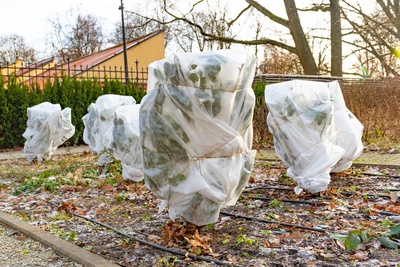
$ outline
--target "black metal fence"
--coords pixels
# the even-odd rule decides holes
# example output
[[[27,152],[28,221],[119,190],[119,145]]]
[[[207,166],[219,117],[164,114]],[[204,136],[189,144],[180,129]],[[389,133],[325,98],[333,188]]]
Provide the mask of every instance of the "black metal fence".
[[[29,84],[35,84],[41,87],[50,79],[51,82],[55,76],[62,77],[62,76],[75,77],[78,79],[95,80],[100,84],[104,84],[105,80],[117,79],[123,83],[126,83],[125,74],[125,68],[122,66],[96,66],[92,67],[67,63],[63,65],[53,66],[48,63],[44,64],[34,64],[25,66],[22,62],[20,66],[12,64],[7,66],[0,65],[0,71],[6,82],[10,80],[10,77],[15,77],[17,81]],[[260,81],[268,83],[277,83],[297,79],[329,82],[337,79],[341,85],[345,87],[351,85],[367,85],[377,87],[381,87],[382,83],[381,79],[362,78],[349,78],[325,76],[313,75],[266,74],[255,75],[254,82]],[[136,84],[141,88],[147,88],[148,68],[139,68],[139,63],[136,59],[134,66],[128,69],[128,81]]]
[[[75,77],[78,79],[95,80],[100,84],[104,83],[106,79],[111,80],[116,79],[124,83],[126,82],[125,75],[125,68],[121,66],[96,66],[92,67],[80,65],[67,64],[57,66],[52,66],[49,64],[30,65],[24,66],[22,63],[19,67],[18,65],[0,66],[0,70],[5,81],[10,81],[11,77],[15,78],[17,82],[22,82],[28,84],[36,84],[42,87],[48,80],[53,81],[55,76],[60,77],[64,76]],[[147,88],[148,69],[139,68],[139,63],[136,59],[135,66],[128,69],[127,73],[129,82],[136,83],[138,87]]]

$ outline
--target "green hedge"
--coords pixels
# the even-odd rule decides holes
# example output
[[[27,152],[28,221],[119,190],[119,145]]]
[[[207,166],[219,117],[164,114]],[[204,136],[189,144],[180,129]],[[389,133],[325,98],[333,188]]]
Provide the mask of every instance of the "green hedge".
[[[84,127],[82,117],[87,114],[87,109],[91,103],[95,102],[100,95],[108,94],[131,95],[139,103],[145,94],[144,89],[138,89],[135,83],[125,85],[119,80],[106,80],[101,85],[95,80],[79,80],[75,78],[61,77],[55,78],[53,82],[47,81],[43,89],[36,86],[29,87],[18,82],[16,78],[12,77],[6,82],[0,76],[0,149],[5,149],[24,146],[25,140],[22,135],[26,129],[27,117],[27,108],[46,101],[55,104],[60,104],[63,109],[67,107],[71,108],[72,124],[76,127],[75,135],[64,145],[71,145],[84,144],[83,139]],[[347,106],[364,126],[363,140],[366,144],[379,142],[383,140],[391,145],[400,143],[400,111],[398,107],[400,92],[398,80],[386,79],[374,84],[366,83],[346,84],[341,87]],[[258,148],[273,145],[273,136],[269,133],[266,121],[268,112],[265,102],[264,93],[265,83],[254,83],[253,88],[256,98],[256,103],[253,120],[254,136],[253,147]]]
[[[54,104],[60,104],[62,109],[67,107],[71,108],[71,117],[72,123],[75,127],[75,134],[71,139],[67,141],[66,145],[70,145],[83,144],[83,135],[84,127],[82,117],[87,114],[87,109],[91,103],[94,103],[98,97],[104,94],[110,94],[129,95],[134,97],[138,104],[146,92],[138,87],[133,83],[126,85],[117,80],[105,80],[104,84],[100,85],[97,81],[87,80],[77,80],[76,78],[62,77],[55,77],[54,82],[47,81],[42,90],[37,85],[29,87],[18,82],[15,77],[11,77],[6,83],[0,76],[0,149],[5,149],[17,147],[23,147],[26,140],[22,136],[27,126],[27,108],[47,101]]]
[[[18,147],[23,147],[26,140],[22,136],[27,126],[27,108],[47,101],[54,104],[60,104],[62,109],[67,107],[71,108],[71,117],[72,123],[75,127],[75,133],[73,137],[67,141],[65,145],[73,145],[84,144],[83,139],[83,135],[84,127],[82,117],[87,114],[87,109],[91,103],[95,102],[100,95],[107,94],[130,95],[139,103],[146,92],[143,89],[137,88],[136,84],[132,83],[125,85],[119,80],[111,80],[105,79],[105,83],[101,85],[95,80],[79,80],[75,78],[63,77],[56,77],[51,83],[49,79],[42,90],[38,85],[29,87],[20,83],[13,76],[5,83],[3,78],[0,76],[0,149],[6,149]],[[267,111],[264,99],[264,90],[265,84],[260,83],[253,86],[254,91],[257,99],[254,117],[254,139],[256,144],[264,145],[272,142],[272,136],[270,135],[266,126],[266,117]]]

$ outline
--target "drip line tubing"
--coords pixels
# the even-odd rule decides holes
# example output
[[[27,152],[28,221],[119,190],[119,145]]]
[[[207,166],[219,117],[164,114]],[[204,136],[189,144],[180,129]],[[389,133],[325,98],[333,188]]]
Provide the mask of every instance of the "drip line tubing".
[[[372,176],[374,176],[386,178],[400,178],[400,176],[396,175],[390,175],[377,173],[363,172],[362,173],[363,175]],[[399,168],[400,168],[400,166],[396,166]]]
[[[352,167],[356,166],[361,167],[373,167],[384,168],[395,169],[399,169],[400,167],[400,165],[398,164],[380,164],[368,163],[364,163],[352,162]],[[257,160],[261,161],[280,162],[282,161],[280,159],[272,158],[257,158]],[[387,177],[400,178],[400,176],[389,176]],[[367,175],[372,175],[376,176],[378,174],[371,174],[363,173]],[[384,176],[386,175],[381,175]]]
[[[249,198],[260,200],[267,200],[267,201],[276,199],[277,200],[282,202],[286,202],[300,204],[304,204],[316,206],[326,205],[330,204],[323,201],[313,201],[299,200],[283,199],[279,199],[267,197],[263,197],[251,196]]]
[[[249,198],[260,200],[264,200],[268,201],[276,199],[277,200],[283,202],[299,204],[305,204],[315,206],[321,206],[328,205],[330,204],[325,201],[312,201],[300,200],[280,199],[266,197],[262,197],[250,196]],[[400,214],[396,213],[389,212],[385,211],[376,211],[378,214],[388,216],[400,216]],[[349,206],[344,206],[350,210],[351,210],[358,209],[350,206]],[[385,195],[383,196],[388,196],[386,195]]]
[[[242,218],[248,220],[258,221],[264,223],[273,224],[277,224],[288,227],[295,228],[303,229],[307,230],[320,232],[325,233],[329,231],[321,228],[313,227],[312,227],[294,224],[281,222],[277,221],[262,219],[254,217],[236,214],[234,213],[222,211],[220,211],[220,214],[224,215],[238,218]]]
[[[237,267],[241,267],[238,265],[233,265],[233,264],[217,260],[204,257],[198,256],[180,251],[167,248],[163,246],[149,242],[145,240],[134,237],[116,229],[106,224],[78,214],[73,212],[66,209],[65,211],[70,214],[72,215],[83,219],[99,225],[111,230],[120,235],[131,239],[136,242],[141,243],[139,244],[145,245],[173,254],[185,257],[188,257],[195,260],[202,261],[210,263],[214,263],[218,265],[225,265]],[[50,204],[57,207],[60,206],[50,201],[46,201]]]

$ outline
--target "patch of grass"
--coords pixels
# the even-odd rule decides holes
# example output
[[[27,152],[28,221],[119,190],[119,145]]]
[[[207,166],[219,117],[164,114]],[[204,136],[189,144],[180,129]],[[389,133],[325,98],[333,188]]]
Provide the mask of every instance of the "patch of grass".
[[[164,259],[159,259],[156,266],[159,267],[164,266],[162,267],[166,266],[170,267],[174,266],[178,266],[183,262],[178,257],[174,256],[169,256]]]
[[[244,234],[239,234],[236,239],[236,245],[244,244],[248,244],[251,245],[257,242],[257,240],[250,238],[249,238]]]
[[[56,213],[47,220],[50,221],[58,221],[62,220],[64,221],[72,219],[70,218],[72,217],[68,214],[64,212],[58,212]]]
[[[58,237],[63,239],[69,242],[73,242],[77,237],[77,236],[76,232],[70,231],[66,231],[54,223],[53,223],[49,225],[49,230],[53,233]]]
[[[295,184],[295,183],[294,179],[286,175],[288,174],[285,172],[283,174],[282,172],[279,178],[279,182],[285,183],[286,184],[291,185]]]
[[[221,243],[224,245],[226,245],[230,243],[230,236],[229,235],[225,236],[225,237],[222,241]]]
[[[23,193],[26,194],[30,194],[35,193],[40,190],[46,190],[52,192],[53,192],[60,187],[60,183],[57,181],[55,177],[47,177],[49,178],[41,177],[33,177],[25,180],[21,185],[17,187],[13,193],[15,196],[19,195]]]
[[[117,202],[121,202],[127,200],[128,200],[127,194],[125,192],[121,192],[117,194],[114,198]]]
[[[273,200],[269,202],[269,207],[272,208],[282,208],[283,206],[283,202],[280,201],[276,199],[273,199]]]
[[[139,217],[139,221],[150,221],[151,220],[151,216],[146,214],[147,215],[143,215]]]

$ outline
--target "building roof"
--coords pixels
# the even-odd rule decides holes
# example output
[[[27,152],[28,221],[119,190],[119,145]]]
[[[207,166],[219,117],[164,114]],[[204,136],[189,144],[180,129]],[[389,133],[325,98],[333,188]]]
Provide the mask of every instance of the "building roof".
[[[18,72],[17,70],[16,74],[17,77],[22,75],[31,71],[42,67],[53,62],[54,61],[54,57],[51,57],[47,58],[37,62],[31,64],[26,67],[21,67]]]
[[[79,58],[75,60],[69,62],[70,67],[75,66],[77,69],[81,67],[84,69],[92,68],[113,57],[119,54],[123,53],[124,49],[122,43],[112,47],[99,51],[87,56]],[[126,42],[126,49],[128,50],[133,47],[147,40],[164,31],[165,30],[159,30],[154,32],[153,32]],[[68,65],[68,62],[64,66]]]
[[[79,58],[59,66],[43,67],[46,65],[53,63],[53,58],[49,58],[35,63],[27,67],[14,67],[15,76],[20,77],[27,83],[34,82],[38,83],[38,79],[42,79],[42,84],[48,77],[53,78],[54,75],[70,69],[74,69],[74,75],[78,75],[82,72],[86,71],[100,65],[104,62],[124,52],[124,48],[123,43],[116,45],[94,53],[90,55]],[[165,31],[162,29],[134,39],[126,42],[126,49],[128,50],[157,35]],[[5,77],[7,81],[9,77]]]

